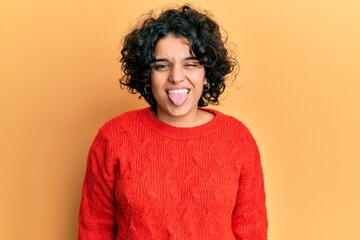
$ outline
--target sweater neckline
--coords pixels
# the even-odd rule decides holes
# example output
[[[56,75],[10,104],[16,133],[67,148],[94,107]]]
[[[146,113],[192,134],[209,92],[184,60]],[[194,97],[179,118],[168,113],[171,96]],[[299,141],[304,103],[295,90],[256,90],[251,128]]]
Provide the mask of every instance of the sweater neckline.
[[[166,123],[160,120],[153,115],[151,111],[150,107],[140,110],[139,113],[139,119],[149,128],[155,132],[170,138],[177,139],[181,139],[186,140],[200,138],[210,135],[219,130],[225,121],[222,121],[224,115],[216,110],[205,108],[200,108],[201,110],[206,111],[213,114],[214,116],[210,121],[204,124],[198,126],[192,127],[177,127]]]

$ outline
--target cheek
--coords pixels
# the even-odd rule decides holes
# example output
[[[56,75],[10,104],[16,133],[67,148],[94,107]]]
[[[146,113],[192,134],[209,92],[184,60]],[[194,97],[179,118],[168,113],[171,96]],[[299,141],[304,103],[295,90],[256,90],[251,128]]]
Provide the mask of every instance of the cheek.
[[[150,77],[150,83],[152,87],[154,86],[156,88],[162,88],[164,85],[166,81],[167,77],[165,74],[151,74]]]
[[[160,86],[159,81],[155,79],[152,77],[150,79],[150,83],[152,91],[154,92],[158,91],[158,90]]]
[[[151,90],[154,97],[157,103],[158,102],[163,100],[166,94],[163,89],[163,85],[159,79],[154,80],[156,79],[151,78],[150,82],[151,86]]]
[[[206,73],[200,72],[198,73],[193,74],[191,78],[194,85],[197,89],[200,88],[202,89],[204,84],[206,83],[205,74]]]

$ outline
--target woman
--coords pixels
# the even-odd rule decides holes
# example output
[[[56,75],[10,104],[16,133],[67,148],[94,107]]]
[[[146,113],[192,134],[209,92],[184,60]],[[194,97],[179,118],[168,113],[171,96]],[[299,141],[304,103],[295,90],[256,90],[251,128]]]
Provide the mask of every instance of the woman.
[[[209,103],[217,104],[220,95],[225,87],[225,76],[233,71],[236,62],[228,54],[221,37],[218,24],[205,13],[201,13],[188,6],[184,6],[178,9],[169,9],[156,18],[151,17],[126,36],[121,54],[122,67],[125,74],[120,83],[134,93],[138,92],[144,97],[151,107],[125,113],[110,120],[100,129],[90,149],[84,183],[79,218],[79,240],[134,239],[201,239],[228,240],[232,239],[261,240],[267,239],[267,222],[263,176],[259,153],[256,143],[246,127],[240,121],[214,110],[202,108]]]

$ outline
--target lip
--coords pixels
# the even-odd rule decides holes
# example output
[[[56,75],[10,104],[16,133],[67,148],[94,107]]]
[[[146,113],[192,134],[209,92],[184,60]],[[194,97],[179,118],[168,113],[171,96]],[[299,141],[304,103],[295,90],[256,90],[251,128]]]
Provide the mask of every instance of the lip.
[[[168,92],[168,95],[170,91],[177,90],[187,90],[187,94],[188,93],[191,91],[190,88],[184,87],[177,87],[173,88],[169,88],[165,90],[167,94]]]

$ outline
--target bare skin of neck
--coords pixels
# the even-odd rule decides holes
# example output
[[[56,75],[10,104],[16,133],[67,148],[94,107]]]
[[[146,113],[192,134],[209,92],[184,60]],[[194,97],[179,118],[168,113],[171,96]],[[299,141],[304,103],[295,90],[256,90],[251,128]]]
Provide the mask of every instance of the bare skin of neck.
[[[154,112],[156,111],[151,111],[154,116],[160,120],[170,125],[177,127],[182,127],[187,128],[199,126],[205,124],[213,119],[214,115],[211,113],[198,109],[197,108],[195,112],[189,116],[183,117],[172,117],[165,114],[164,113],[163,115],[161,111]]]

